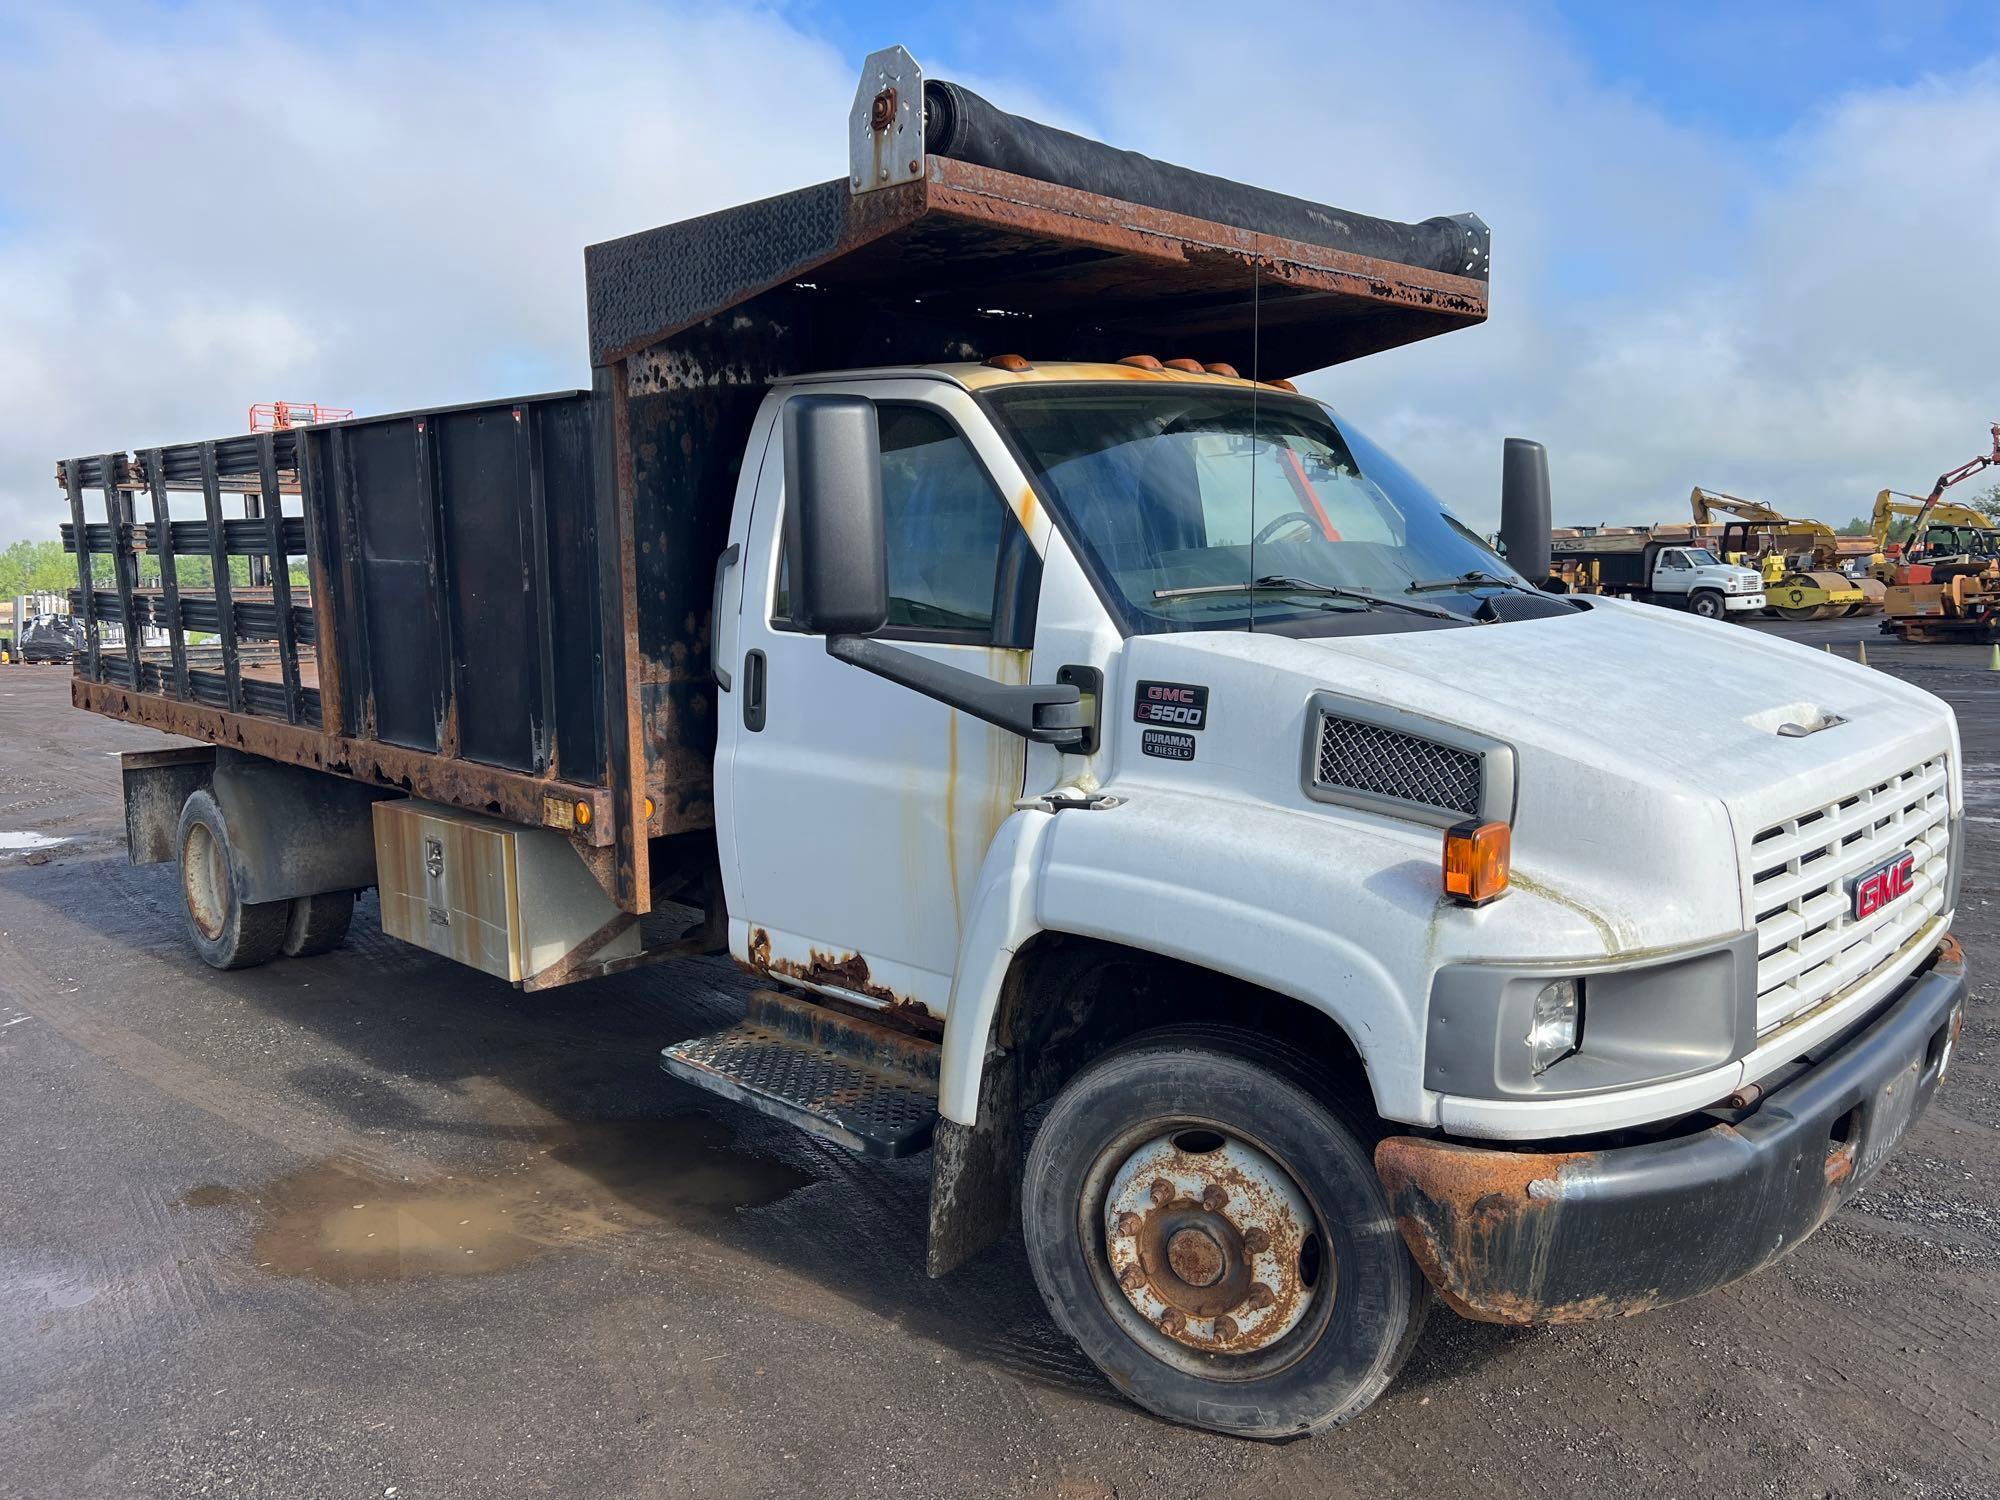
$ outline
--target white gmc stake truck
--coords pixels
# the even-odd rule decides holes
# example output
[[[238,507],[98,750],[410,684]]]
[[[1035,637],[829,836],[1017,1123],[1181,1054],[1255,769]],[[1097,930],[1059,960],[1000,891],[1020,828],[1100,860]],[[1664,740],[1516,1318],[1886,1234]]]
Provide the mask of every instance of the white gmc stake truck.
[[[1723,1286],[1796,1247],[1891,1153],[1948,1069],[1966,987],[1951,925],[1960,870],[1960,756],[1952,713],[1934,697],[1850,663],[1608,597],[1547,595],[1549,489],[1540,449],[1510,442],[1502,468],[1507,564],[1355,426],[1281,377],[1476,322],[1485,314],[1486,228],[1470,217],[1394,225],[1188,173],[1003,115],[892,51],[868,60],[844,179],[589,251],[593,390],[64,462],[85,622],[75,702],[208,743],[126,759],[132,858],[178,862],[194,945],[220,968],[324,950],[372,885],[388,931],[536,991],[690,952],[725,950],[761,980],[742,1023],[665,1048],[672,1075],[882,1156],[933,1149],[930,1267],[944,1275],[1019,1221],[1048,1308],[1122,1392],[1165,1417],[1239,1435],[1282,1437],[1347,1421],[1395,1377],[1437,1292],[1458,1315],[1518,1325],[1630,1314]],[[311,592],[231,597],[227,553],[304,558]],[[175,549],[216,557],[219,597],[177,590]],[[170,646],[102,648],[104,619],[158,623]],[[690,907],[689,931],[656,941],[642,916]],[[161,555],[162,589],[137,588],[136,552]],[[176,488],[201,491],[205,519],[170,517]],[[222,496],[242,489],[262,506],[225,520]]]

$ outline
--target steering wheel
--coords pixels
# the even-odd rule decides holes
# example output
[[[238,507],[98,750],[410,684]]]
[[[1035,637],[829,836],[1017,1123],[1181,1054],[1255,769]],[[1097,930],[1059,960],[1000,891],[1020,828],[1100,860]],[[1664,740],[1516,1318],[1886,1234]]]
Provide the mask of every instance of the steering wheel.
[[[1252,545],[1258,545],[1271,541],[1279,529],[1294,523],[1302,523],[1310,532],[1317,529],[1318,523],[1315,517],[1304,511],[1294,511],[1279,516],[1264,525],[1254,535]]]

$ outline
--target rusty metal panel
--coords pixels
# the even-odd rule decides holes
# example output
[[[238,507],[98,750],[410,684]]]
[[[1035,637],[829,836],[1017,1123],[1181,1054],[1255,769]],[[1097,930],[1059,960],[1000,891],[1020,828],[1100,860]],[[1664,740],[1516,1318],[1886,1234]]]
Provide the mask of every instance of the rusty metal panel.
[[[788,329],[791,370],[983,357],[1006,350],[1043,358],[1110,358],[1167,344],[1271,378],[1293,375],[1482,321],[1488,306],[1485,280],[1355,254],[1123,201],[942,157],[932,157],[918,180],[853,197],[841,180],[591,247],[586,252],[593,362],[602,365],[670,346],[713,344],[716,319],[735,329]]]
[[[271,716],[229,712],[221,706],[222,686],[213,673],[191,673],[198,701],[184,704],[157,692],[136,693],[111,684],[92,683],[78,676],[72,683],[72,705],[114,718],[278,761],[320,770],[534,826],[560,830],[585,845],[610,844],[609,796],[605,789],[553,781],[373,741],[324,737],[317,728],[284,722],[281,691],[272,685]]]
[[[656,806],[648,827],[655,837],[713,826],[712,780],[716,711],[709,653],[714,562],[726,540],[744,447],[764,392],[763,384],[699,383],[654,394],[628,396],[626,407],[633,463],[639,712],[643,727],[644,789]]]

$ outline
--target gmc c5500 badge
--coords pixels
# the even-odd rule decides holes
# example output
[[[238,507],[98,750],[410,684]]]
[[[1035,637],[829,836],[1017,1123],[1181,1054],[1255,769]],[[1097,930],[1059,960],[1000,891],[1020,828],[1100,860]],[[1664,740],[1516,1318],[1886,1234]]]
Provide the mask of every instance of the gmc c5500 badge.
[[[1137,685],[1134,717],[1137,722],[1156,727],[1198,731],[1206,725],[1208,689],[1204,686],[1141,680]]]

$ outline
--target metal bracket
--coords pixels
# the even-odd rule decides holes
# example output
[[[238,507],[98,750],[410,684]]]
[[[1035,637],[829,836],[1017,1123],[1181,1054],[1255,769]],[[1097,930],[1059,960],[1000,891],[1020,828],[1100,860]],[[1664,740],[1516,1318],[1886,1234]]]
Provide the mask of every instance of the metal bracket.
[[[1099,745],[1103,697],[1103,674],[1101,670],[1087,666],[1065,665],[1058,670],[1056,677],[1058,684],[1073,686],[1079,690],[1082,713],[1083,737],[1068,752],[1087,756],[1095,754]]]
[[[924,76],[920,66],[901,45],[871,53],[865,61],[849,120],[850,190],[854,195],[921,179],[926,171],[924,101]]]
[[[1126,799],[1115,795],[1096,791],[1087,791],[1074,785],[1065,785],[1053,789],[1045,794],[1025,796],[1015,801],[1012,807],[1019,811],[1038,811],[1052,814],[1064,810],[1088,811],[1113,809],[1123,805]]]

